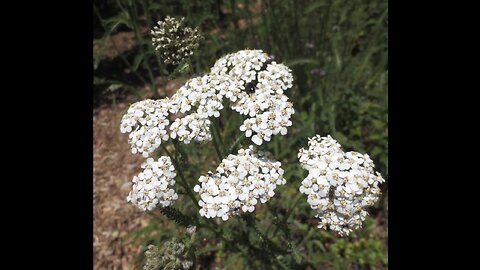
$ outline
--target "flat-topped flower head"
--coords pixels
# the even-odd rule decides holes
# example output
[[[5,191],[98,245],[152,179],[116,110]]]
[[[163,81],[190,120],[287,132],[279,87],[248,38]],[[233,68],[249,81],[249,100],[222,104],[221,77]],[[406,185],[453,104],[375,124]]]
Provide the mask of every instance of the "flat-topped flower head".
[[[365,209],[375,203],[381,193],[379,184],[385,181],[379,173],[374,171],[374,163],[367,154],[361,154],[357,152],[344,152],[339,143],[330,136],[324,137],[317,135],[309,140],[307,149],[300,149],[298,156],[302,167],[308,170],[309,174],[302,182],[299,191],[307,196],[307,201],[315,212],[315,217],[320,219],[318,228],[329,228],[342,236],[347,235],[353,230],[360,228],[368,213]]]
[[[129,141],[133,153],[141,153],[146,158],[159,147],[162,142],[172,138],[187,144],[193,140],[199,142],[213,140],[210,132],[211,118],[218,118],[226,100],[230,101],[230,108],[247,117],[239,128],[248,137],[257,145],[270,141],[273,136],[279,134],[284,135],[288,132],[287,128],[292,125],[291,117],[294,113],[293,105],[284,93],[288,89],[292,87],[293,77],[289,68],[275,62],[260,50],[243,50],[223,57],[217,61],[209,74],[189,79],[172,97],[158,100],[145,100],[132,104],[122,119],[121,126],[121,133],[129,133]],[[178,115],[172,124],[169,119],[170,115]]]
[[[253,81],[256,79],[257,72],[259,72],[267,61],[270,60],[269,56],[261,50],[242,50],[235,53],[228,54],[221,58],[216,61],[210,72],[211,74],[226,75],[236,79],[242,80],[244,85]]]
[[[194,187],[194,191],[200,194],[200,198],[199,204],[201,208],[199,212],[201,216],[208,218],[213,218],[218,217],[225,221],[231,216],[244,212],[253,212],[258,203],[266,203],[275,193],[274,191],[278,185],[282,185],[287,182],[283,177],[284,170],[281,167],[281,163],[270,158],[269,153],[255,150],[252,145],[247,149],[240,149],[237,155],[230,155],[224,159],[217,168],[215,173],[210,172],[206,175],[199,178],[200,184]]]
[[[223,107],[223,100],[229,89],[235,89],[238,85],[237,81],[231,79],[227,76],[223,76],[208,74],[203,76],[190,79],[171,97],[171,106],[169,112],[173,114],[180,113],[190,113],[185,116],[177,118],[170,127],[170,136],[179,140],[187,144],[192,140],[199,141],[209,141],[212,139],[209,127],[211,123],[209,119],[210,117],[218,118]]]
[[[238,81],[230,79],[228,76],[221,76],[208,74],[203,76],[190,79],[171,97],[158,100],[145,100],[132,104],[122,119],[120,128],[122,133],[129,133],[129,142],[132,149],[132,153],[142,153],[143,157],[147,157],[159,147],[162,142],[170,138],[179,140],[186,144],[190,143],[192,140],[200,142],[205,141],[209,141],[212,139],[210,131],[210,117],[218,118],[223,107],[223,103],[224,97],[232,93],[229,90],[238,88]],[[169,117],[177,114],[182,114],[171,123]]]
[[[170,206],[177,200],[178,195],[172,187],[175,183],[174,179],[176,175],[175,169],[171,161],[170,157],[162,156],[156,161],[152,158],[148,158],[141,166],[144,170],[132,179],[133,185],[132,189],[127,197],[127,201],[132,203],[144,211],[152,211],[156,206],[165,207]]]
[[[239,81],[239,85],[236,89],[231,89],[227,97],[232,103],[230,108],[248,117],[240,128],[255,144],[260,145],[265,141],[270,141],[272,136],[279,134],[283,135],[287,134],[287,127],[292,125],[290,118],[294,113],[293,104],[288,101],[288,97],[283,92],[292,87],[293,77],[289,68],[282,64],[277,63],[265,53],[260,50],[243,50],[236,53],[226,55],[218,60],[209,73],[218,75],[229,76],[233,79]]]
[[[198,27],[194,29],[184,26],[184,20],[183,16],[180,20],[168,16],[162,21],[157,21],[158,26],[155,26],[151,32],[153,45],[160,54],[166,64],[171,64],[176,65],[187,59],[193,54],[195,49],[199,46],[199,41],[204,38],[199,33]]]
[[[169,137],[166,129],[169,124],[168,115],[169,99],[155,100],[148,99],[134,103],[130,106],[127,112],[122,118],[120,127],[121,133],[129,133],[129,144],[131,145],[132,153],[142,153],[143,157],[148,157],[154,150],[158,148],[162,141],[166,141]]]

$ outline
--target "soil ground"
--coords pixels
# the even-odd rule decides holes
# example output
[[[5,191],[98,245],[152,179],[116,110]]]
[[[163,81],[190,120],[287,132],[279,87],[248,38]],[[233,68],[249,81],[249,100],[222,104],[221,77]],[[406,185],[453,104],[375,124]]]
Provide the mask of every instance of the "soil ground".
[[[94,158],[94,263],[94,269],[108,269],[116,270],[137,269],[133,264],[133,256],[139,253],[140,247],[132,243],[127,238],[128,233],[142,226],[147,220],[141,211],[126,202],[126,197],[131,187],[131,180],[140,170],[140,165],[144,159],[140,156],[131,154],[127,135],[120,133],[119,124],[122,116],[129,107],[126,101],[112,105],[103,105],[94,110],[93,122],[94,126],[94,138],[93,142]]]
[[[130,233],[148,224],[148,218],[143,212],[127,202],[126,198],[131,188],[131,181],[134,175],[138,174],[141,170],[140,166],[144,159],[141,155],[132,155],[128,141],[128,135],[120,133],[120,120],[132,103],[149,97],[150,91],[147,87],[143,87],[137,94],[137,98],[132,95],[126,95],[125,99],[115,103],[107,102],[95,108],[93,112],[93,143],[94,179],[94,270],[129,270],[138,269],[138,265],[134,265],[134,256],[138,255],[141,250],[140,245],[128,237]],[[158,88],[159,96],[172,95],[184,82],[185,78],[167,81],[169,83],[162,84],[167,79],[158,77]]]

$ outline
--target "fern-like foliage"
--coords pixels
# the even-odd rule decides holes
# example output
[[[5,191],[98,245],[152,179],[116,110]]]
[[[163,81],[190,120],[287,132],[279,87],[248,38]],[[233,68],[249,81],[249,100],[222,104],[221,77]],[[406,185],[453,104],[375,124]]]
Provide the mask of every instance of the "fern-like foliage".
[[[191,217],[185,215],[180,212],[179,210],[172,207],[166,207],[164,208],[160,208],[160,212],[165,216],[176,223],[182,225],[186,227],[193,225],[195,225],[195,220]]]

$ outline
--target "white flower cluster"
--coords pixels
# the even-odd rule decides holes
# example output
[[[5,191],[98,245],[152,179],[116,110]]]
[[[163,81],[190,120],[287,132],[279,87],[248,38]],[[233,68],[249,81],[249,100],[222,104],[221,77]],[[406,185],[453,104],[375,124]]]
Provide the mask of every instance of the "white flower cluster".
[[[177,138],[187,144],[193,140],[201,142],[211,140],[210,123],[209,117],[219,117],[225,98],[231,101],[231,109],[249,117],[243,123],[239,129],[256,144],[260,145],[265,141],[270,141],[272,136],[279,134],[283,135],[287,134],[287,128],[293,124],[290,119],[294,112],[294,108],[284,91],[292,87],[293,77],[288,67],[270,60],[267,55],[260,50],[243,50],[236,53],[227,55],[219,59],[211,70],[210,74],[190,79],[170,98],[158,100],[145,100],[133,104],[122,118],[121,133],[129,133],[129,142],[132,148],[132,153],[142,153],[144,157],[148,157],[164,141]],[[170,126],[169,114],[183,114],[190,113],[185,116],[176,118]]]
[[[378,196],[381,192],[378,185],[385,181],[379,173],[374,171],[374,165],[368,154],[361,154],[357,152],[344,152],[339,144],[330,135],[324,137],[316,136],[308,140],[309,149],[301,148],[298,154],[299,160],[303,168],[307,169],[309,173],[299,188],[300,192],[308,196],[307,201],[315,212],[320,221],[318,228],[329,228],[334,231],[338,232],[340,236],[348,235],[352,230],[360,228],[367,214],[365,208],[372,205],[378,200]]]
[[[233,78],[238,80],[242,80],[245,84],[249,83],[255,80],[257,73],[261,70],[263,66],[270,58],[268,55],[261,50],[242,50],[235,53],[228,54],[217,60],[213,67],[211,68],[210,73],[214,74],[223,75],[223,76],[227,75]]]
[[[158,148],[162,141],[168,140],[169,137],[165,128],[169,125],[169,120],[167,119],[168,113],[167,104],[170,102],[165,98],[164,100],[145,100],[134,103],[129,108],[126,114],[122,117],[120,129],[122,133],[129,133],[129,142],[131,146],[133,154],[141,152],[144,157],[148,157],[156,148]]]
[[[200,141],[209,141],[212,139],[210,131],[210,117],[214,117],[218,118],[223,107],[222,101],[227,89],[235,89],[237,86],[236,82],[225,76],[220,76],[207,74],[201,77],[197,77],[190,80],[184,85],[172,96],[171,101],[170,113],[185,113],[193,110],[193,112],[181,118],[177,118],[172,124],[170,128],[170,134],[171,138],[177,138],[187,144],[192,140]]]
[[[156,161],[152,158],[148,158],[141,166],[144,170],[138,176],[134,176],[133,181],[133,186],[132,190],[127,197],[127,201],[128,201],[134,204],[144,211],[150,211],[159,205],[162,207],[166,207],[172,205],[177,200],[178,196],[174,189],[170,188],[176,183],[174,179],[176,175],[174,166],[173,166],[170,158],[166,156],[162,156]]]
[[[210,73],[222,76],[228,76],[232,79],[237,81],[238,88],[234,89],[229,89],[225,95],[232,103],[231,108],[238,113],[249,116],[240,128],[255,144],[260,145],[265,141],[270,141],[272,136],[279,133],[283,135],[287,134],[287,127],[292,125],[290,118],[294,113],[293,104],[288,101],[288,97],[283,92],[292,87],[293,77],[289,68],[282,64],[278,64],[270,59],[267,54],[260,50],[243,50],[236,53],[226,55],[218,60],[212,68]]]
[[[280,162],[270,159],[267,152],[256,151],[252,145],[247,149],[240,149],[237,155],[230,155],[222,161],[220,165],[216,168],[216,173],[208,172],[208,176],[201,176],[199,179],[200,185],[194,186],[194,191],[200,194],[201,198],[199,204],[201,208],[199,211],[200,215],[209,218],[221,217],[225,221],[231,216],[239,213],[240,209],[244,212],[253,212],[258,201],[265,203],[274,195],[277,185],[282,185],[287,182],[283,177],[283,170]]]
[[[155,26],[151,32],[153,45],[157,51],[159,51],[166,64],[172,64],[176,65],[193,55],[193,51],[199,46],[199,41],[203,38],[199,33],[198,28],[193,29],[188,27],[183,27],[184,20],[183,16],[180,20],[167,16],[164,21],[157,21],[158,26]]]
[[[201,77],[192,78],[188,81],[170,98],[166,98],[158,100],[145,100],[132,104],[122,119],[120,128],[122,133],[129,133],[129,142],[132,149],[132,153],[142,153],[144,157],[148,157],[151,153],[159,147],[162,142],[170,138],[179,140],[187,144],[193,140],[201,142],[212,140],[210,129],[210,117],[219,117],[223,106],[222,101],[225,95],[232,89],[237,89],[238,85],[237,81],[231,79],[227,76],[220,76],[207,74]],[[188,112],[192,113],[176,118],[170,125],[169,115],[184,114]]]

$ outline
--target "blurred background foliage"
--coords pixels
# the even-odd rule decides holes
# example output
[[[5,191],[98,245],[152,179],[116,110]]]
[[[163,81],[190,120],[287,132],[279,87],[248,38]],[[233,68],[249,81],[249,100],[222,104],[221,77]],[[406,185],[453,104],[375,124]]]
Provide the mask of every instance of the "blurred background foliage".
[[[272,261],[262,258],[261,254],[250,254],[241,247],[229,247],[208,232],[201,231],[197,251],[197,264],[206,269],[216,267],[228,269],[298,269],[387,269],[388,213],[388,11],[387,1],[344,0],[144,0],[93,0],[94,18],[93,64],[94,74],[94,105],[114,102],[127,96],[142,97],[141,90],[150,89],[146,96],[153,98],[163,97],[166,93],[158,93],[156,89],[168,79],[169,71],[155,52],[151,43],[150,28],[166,16],[185,17],[186,25],[199,28],[205,37],[192,60],[195,72],[199,74],[207,72],[219,57],[246,48],[263,50],[292,69],[295,78],[294,87],[287,92],[295,107],[292,126],[286,136],[275,136],[270,143],[262,145],[262,149],[269,150],[283,164],[287,184],[279,188],[274,198],[257,209],[255,222],[259,233],[267,237],[272,245],[288,246],[289,253],[277,254],[274,247],[266,245],[265,239],[257,234],[247,235],[240,228],[253,220],[230,220],[222,226],[232,237],[247,238],[248,242],[260,250],[267,249]],[[298,197],[298,186],[307,173],[298,166],[297,150],[307,145],[308,137],[330,134],[347,149],[369,154],[387,182],[382,187],[383,197],[371,211],[364,228],[342,239],[333,233],[315,228],[313,215],[304,196]],[[180,227],[160,213],[153,213],[150,224],[131,235],[146,247],[149,243],[157,243],[183,233]],[[183,148],[191,166],[185,169],[192,187],[199,175],[215,168],[218,164],[212,144],[198,145]],[[243,118],[233,113],[225,112],[219,120],[225,145],[232,145],[240,133],[237,129]],[[174,206],[185,215],[198,215],[188,199],[180,199]],[[276,231],[271,229],[271,224],[277,224],[283,229]],[[144,258],[140,255],[137,259],[140,265]],[[235,148],[248,145],[243,141]],[[295,212],[287,215],[292,206]]]

